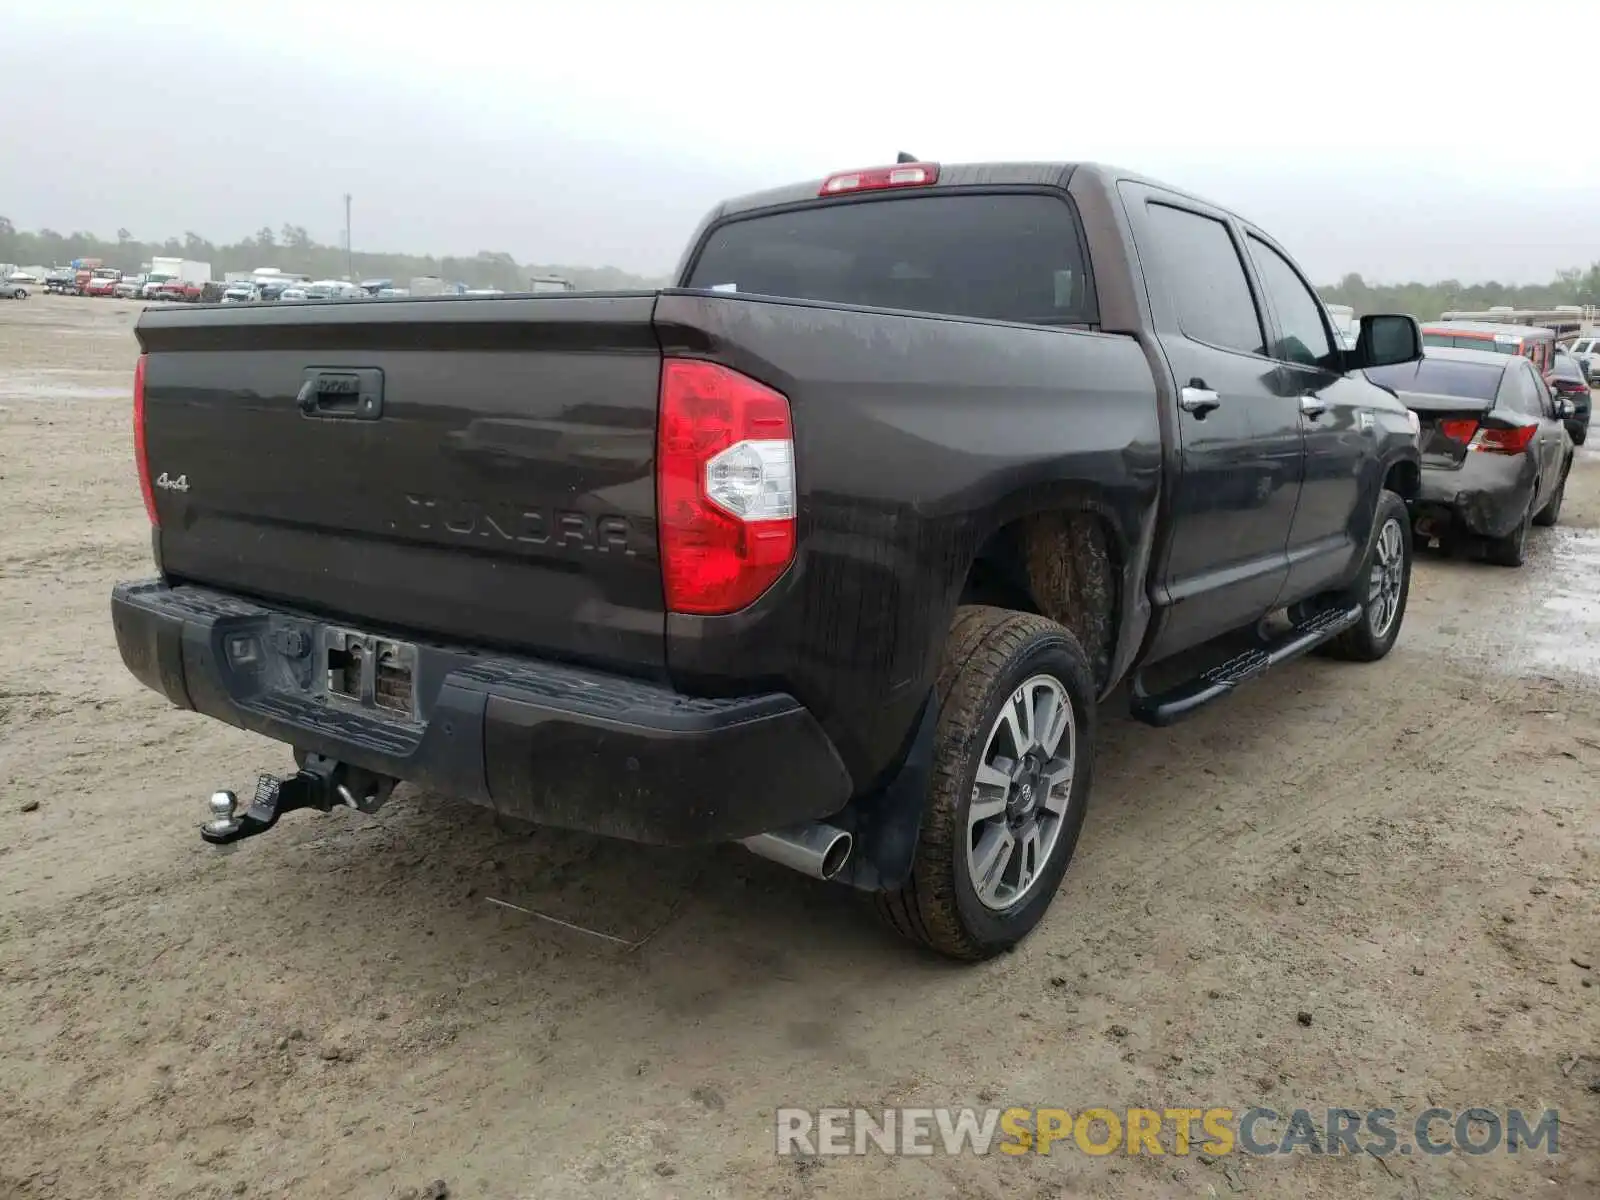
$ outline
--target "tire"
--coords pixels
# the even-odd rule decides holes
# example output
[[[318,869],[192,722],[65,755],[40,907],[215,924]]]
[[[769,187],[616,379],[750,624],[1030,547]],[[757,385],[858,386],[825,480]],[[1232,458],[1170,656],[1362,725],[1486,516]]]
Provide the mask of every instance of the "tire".
[[[1527,537],[1533,520],[1533,500],[1530,498],[1529,506],[1515,531],[1506,537],[1487,539],[1484,544],[1485,559],[1492,564],[1512,568],[1522,567],[1525,559]],[[1538,489],[1535,484],[1535,496]]]
[[[1588,425],[1580,426],[1578,430],[1570,435],[1573,441],[1576,446],[1581,446],[1585,444],[1588,430]]]
[[[1355,583],[1342,599],[1346,603],[1360,602],[1363,606],[1362,616],[1357,623],[1324,646],[1325,656],[1353,662],[1373,662],[1385,657],[1397,640],[1407,605],[1415,546],[1407,504],[1398,494],[1387,490],[1380,493],[1371,544]]]
[[[1553,527],[1558,523],[1564,500],[1564,492],[1570,471],[1570,460],[1563,472],[1557,487],[1549,502],[1533,517],[1533,524],[1542,527]]]
[[[981,961],[1014,947],[1037,925],[1055,896],[1081,833],[1092,780],[1096,692],[1088,659],[1075,637],[1063,627],[1040,616],[984,606],[960,607],[946,639],[937,687],[939,704],[934,761],[910,877],[901,888],[877,896],[878,912],[898,933],[954,960]],[[1067,711],[1053,755],[1024,756],[1025,773],[1001,785],[979,785],[978,774],[996,775],[995,758],[1016,761],[1017,697],[1027,691],[1036,714],[1065,699]],[[1009,837],[1010,853],[978,883],[973,880],[989,848]],[[1006,800],[1001,809],[975,821],[972,809],[979,786],[985,787],[986,808]],[[1040,757],[1048,757],[1062,775],[1052,784]],[[1025,875],[1031,843],[1034,870]],[[1061,805],[1039,803],[1047,795]]]

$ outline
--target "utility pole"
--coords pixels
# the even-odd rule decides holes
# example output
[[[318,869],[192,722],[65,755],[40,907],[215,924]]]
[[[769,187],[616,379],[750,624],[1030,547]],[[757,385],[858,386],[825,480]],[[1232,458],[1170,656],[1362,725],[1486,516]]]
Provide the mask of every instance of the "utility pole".
[[[347,277],[351,282],[355,282],[353,267],[353,244],[351,228],[351,194],[345,193],[344,198],[346,216],[345,235],[347,262]]]

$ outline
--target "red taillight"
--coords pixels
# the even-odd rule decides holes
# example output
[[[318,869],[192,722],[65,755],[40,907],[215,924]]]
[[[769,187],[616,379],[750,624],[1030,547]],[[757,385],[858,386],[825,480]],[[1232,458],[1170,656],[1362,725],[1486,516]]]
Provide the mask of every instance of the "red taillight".
[[[1519,454],[1525,451],[1539,430],[1536,424],[1509,428],[1482,428],[1472,439],[1468,448],[1474,451],[1509,454]]]
[[[135,371],[133,404],[134,418],[134,450],[143,499],[151,525],[159,528],[160,524],[155,504],[149,466],[146,437],[145,390],[146,366],[147,357],[142,354],[138,358]]]
[[[793,436],[788,400],[781,394],[729,368],[705,361],[667,358],[662,366],[657,465],[658,526],[666,606],[673,612],[711,615],[735,612],[753,602],[783,574],[793,560],[796,546],[796,498]]]
[[[937,182],[940,167],[935,163],[903,163],[899,165],[835,173],[827,177],[819,190],[819,196],[830,196],[844,193],[931,185]]]
[[[1439,422],[1437,428],[1442,435],[1450,440],[1464,444],[1470,443],[1478,427],[1477,419],[1463,418],[1443,420]]]

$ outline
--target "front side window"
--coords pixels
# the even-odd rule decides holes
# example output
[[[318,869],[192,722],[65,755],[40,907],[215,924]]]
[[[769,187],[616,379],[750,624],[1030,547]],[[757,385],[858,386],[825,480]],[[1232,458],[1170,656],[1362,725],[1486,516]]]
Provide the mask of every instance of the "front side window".
[[[1269,356],[1283,361],[1309,366],[1328,365],[1333,349],[1323,318],[1323,310],[1315,294],[1281,254],[1254,235],[1247,235],[1249,250],[1268,300],[1277,317],[1278,329],[1276,340],[1269,349]]]

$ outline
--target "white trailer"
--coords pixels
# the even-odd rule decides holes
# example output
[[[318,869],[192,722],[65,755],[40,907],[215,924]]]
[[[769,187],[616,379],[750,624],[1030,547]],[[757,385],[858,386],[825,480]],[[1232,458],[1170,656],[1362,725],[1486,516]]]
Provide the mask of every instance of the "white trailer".
[[[209,263],[172,257],[152,257],[148,275],[162,282],[176,281],[191,285],[201,285],[211,280],[211,267]]]

